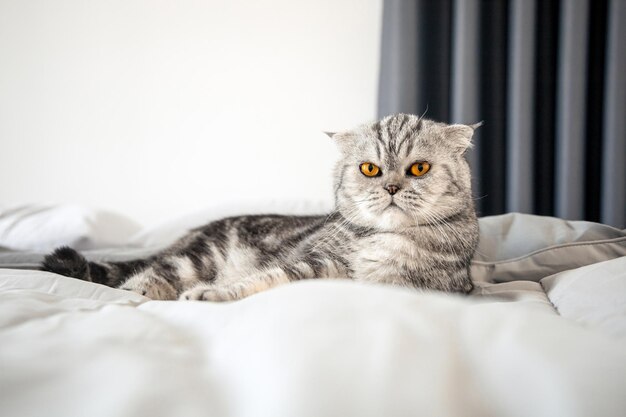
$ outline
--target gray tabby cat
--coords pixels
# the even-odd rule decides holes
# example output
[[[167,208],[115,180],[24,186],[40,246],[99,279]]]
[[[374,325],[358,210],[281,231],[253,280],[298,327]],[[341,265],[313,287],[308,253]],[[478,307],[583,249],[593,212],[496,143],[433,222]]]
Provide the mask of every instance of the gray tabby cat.
[[[220,301],[237,300],[266,289],[296,280],[318,278],[346,278],[358,281],[395,284],[399,286],[465,293],[472,289],[469,267],[478,239],[478,226],[472,198],[469,167],[463,156],[478,125],[448,125],[405,114],[397,114],[352,130],[331,135],[343,155],[336,166],[335,179],[336,209],[327,216],[302,216],[258,215],[227,218],[193,230],[170,247],[149,259],[114,263],[89,262],[76,251],[67,247],[60,248],[45,258],[42,269],[139,293],[154,299],[167,300],[175,299]]]

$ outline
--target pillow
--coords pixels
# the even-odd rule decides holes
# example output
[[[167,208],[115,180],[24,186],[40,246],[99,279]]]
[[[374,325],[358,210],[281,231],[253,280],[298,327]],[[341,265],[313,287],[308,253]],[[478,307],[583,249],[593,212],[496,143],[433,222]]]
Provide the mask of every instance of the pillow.
[[[86,250],[127,245],[131,236],[140,230],[140,225],[126,217],[108,211],[94,210],[75,205],[28,205],[6,208],[0,208],[0,246],[14,250],[48,252],[59,246],[65,245],[70,246],[78,250]]]
[[[541,280],[541,284],[548,297],[561,316],[603,331],[613,336],[622,338],[626,337],[626,283],[626,256],[615,259],[552,275]]]
[[[538,281],[543,278],[559,272],[612,259],[626,255],[626,230],[620,230],[606,225],[583,221],[569,221],[557,218],[515,213],[488,217],[479,219],[480,231],[480,242],[472,264],[472,277],[475,281],[498,282],[505,282],[517,280],[527,280]]]

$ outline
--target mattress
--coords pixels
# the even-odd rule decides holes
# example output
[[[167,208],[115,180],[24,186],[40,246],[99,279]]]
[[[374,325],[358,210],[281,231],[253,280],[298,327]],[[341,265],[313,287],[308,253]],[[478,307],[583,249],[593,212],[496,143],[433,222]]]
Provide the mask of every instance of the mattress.
[[[0,399],[1,416],[347,416],[626,416],[626,269],[626,231],[596,224],[514,214],[481,219],[481,243],[472,267],[477,287],[468,297],[338,280],[311,280],[289,284],[231,303],[153,301],[139,295],[34,269],[42,253],[6,252],[0,254]],[[90,259],[130,259],[152,253],[175,237],[171,235],[150,247],[88,251]]]

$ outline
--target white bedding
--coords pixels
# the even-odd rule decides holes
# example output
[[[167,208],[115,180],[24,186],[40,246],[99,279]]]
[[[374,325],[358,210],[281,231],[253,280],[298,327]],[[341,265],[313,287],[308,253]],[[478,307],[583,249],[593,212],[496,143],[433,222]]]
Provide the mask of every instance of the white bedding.
[[[422,292],[336,280],[297,282],[232,303],[151,301],[138,295],[45,272],[0,268],[0,416],[222,416],[226,417],[339,416],[626,416],[626,256],[613,257],[566,269],[559,263],[552,274],[527,280],[513,280],[519,271],[480,283],[469,297]],[[480,268],[487,268],[488,247],[484,245]],[[520,254],[499,246],[498,251],[520,259]],[[608,254],[614,253],[617,236],[611,237]],[[500,222],[498,227],[511,231],[513,222]],[[547,250],[542,246],[528,249],[533,253]],[[527,266],[528,257],[521,256],[521,265]],[[547,268],[540,264],[533,275]],[[497,266],[498,275],[509,271]],[[594,236],[601,242],[607,236]]]

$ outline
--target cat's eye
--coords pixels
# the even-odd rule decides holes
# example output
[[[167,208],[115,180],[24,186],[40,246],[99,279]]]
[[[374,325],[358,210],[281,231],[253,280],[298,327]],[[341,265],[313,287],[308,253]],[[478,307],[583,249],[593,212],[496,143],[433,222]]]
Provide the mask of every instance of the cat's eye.
[[[376,165],[370,162],[365,162],[360,165],[360,169],[363,174],[368,177],[375,177],[380,175],[381,173],[380,168]]]
[[[416,163],[412,164],[407,173],[408,174],[418,177],[423,175],[427,173],[430,169],[430,164],[427,162],[418,162]]]

